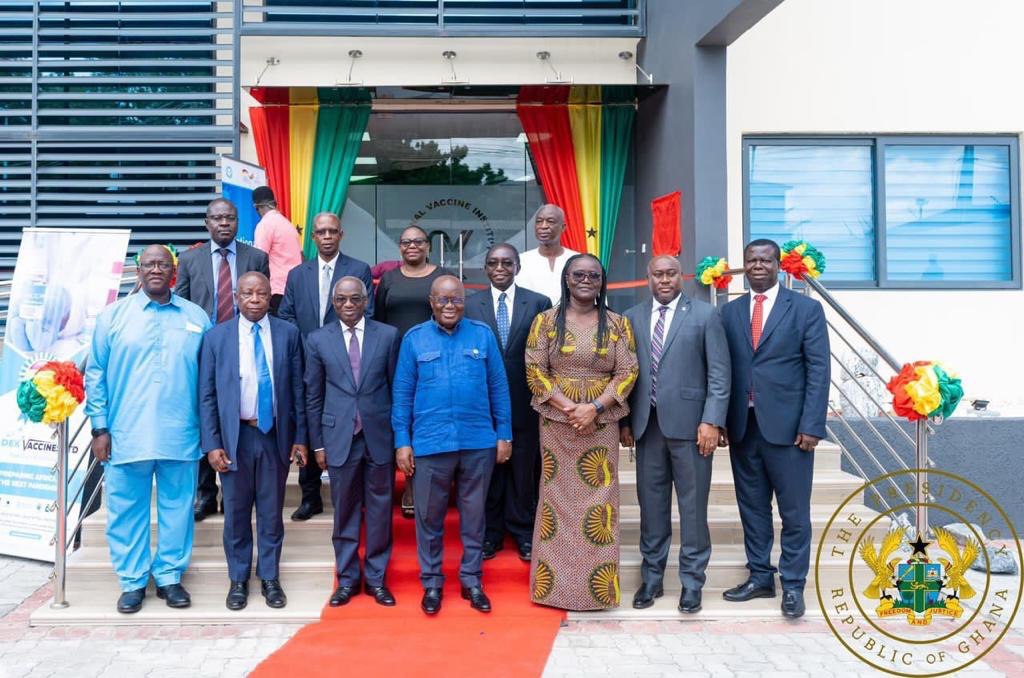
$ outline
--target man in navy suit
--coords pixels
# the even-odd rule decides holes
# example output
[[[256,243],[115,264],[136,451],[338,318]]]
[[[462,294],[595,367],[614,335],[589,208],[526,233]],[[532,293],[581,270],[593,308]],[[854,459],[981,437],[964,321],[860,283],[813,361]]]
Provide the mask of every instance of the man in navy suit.
[[[179,257],[175,294],[200,306],[210,317],[214,325],[236,318],[235,294],[238,277],[249,271],[256,271],[270,277],[268,255],[261,250],[236,241],[238,222],[237,208],[230,200],[219,198],[209,202],[205,216],[205,224],[210,236],[210,244],[185,251]],[[198,486],[194,506],[194,520],[200,521],[217,511],[217,489],[215,473],[204,456],[199,465]]]
[[[526,382],[525,343],[532,322],[536,315],[551,308],[549,297],[515,285],[514,279],[520,270],[519,253],[511,244],[503,243],[491,247],[485,255],[484,268],[491,284],[489,288],[473,294],[466,300],[465,317],[488,324],[493,331],[500,347],[508,381],[512,405],[512,455],[508,463],[495,466],[488,489],[486,504],[486,528],[482,550],[484,560],[492,558],[502,549],[506,531],[515,539],[520,559],[530,561],[532,554],[532,537],[538,497],[539,471],[539,433],[537,412],[530,406],[531,395]]]
[[[328,603],[333,607],[347,604],[358,590],[360,579],[359,545],[361,517],[366,507],[365,592],[383,606],[395,606],[395,599],[383,580],[391,552],[391,510],[395,471],[394,438],[390,423],[391,389],[400,343],[396,328],[364,318],[370,295],[362,279],[346,276],[334,285],[332,301],[338,319],[311,333],[306,339],[306,379],[309,429],[318,467],[329,472],[331,494],[335,512],[333,538],[338,584]]]
[[[304,340],[312,331],[338,322],[338,317],[331,301],[331,294],[337,281],[346,276],[358,277],[370,290],[373,283],[369,265],[340,252],[340,243],[344,235],[338,215],[326,212],[317,215],[313,221],[313,238],[318,250],[317,258],[303,263],[291,270],[287,277],[284,295],[277,316],[297,326]],[[300,470],[299,479],[302,495],[300,506],[291,515],[291,520],[302,521],[323,512],[320,469],[313,463]],[[367,318],[373,316],[373,300],[371,296],[366,313]]]
[[[744,249],[744,270],[751,292],[725,305],[721,313],[732,361],[731,390],[726,431],[721,443],[730,445],[730,457],[743,531],[749,579],[724,593],[725,600],[740,602],[758,597],[775,597],[774,572],[770,559],[774,535],[771,503],[773,494],[782,520],[781,551],[778,570],[783,590],[782,614],[793,619],[805,614],[803,591],[809,566],[811,537],[810,506],[815,445],[824,437],[830,378],[830,348],[823,309],[818,302],[779,285],[780,247],[772,240],[754,240]]]
[[[247,604],[253,552],[252,511],[255,504],[258,541],[256,574],[262,581],[262,593],[271,608],[285,607],[286,597],[279,581],[279,565],[284,536],[282,513],[286,480],[291,460],[302,466],[307,462],[307,428],[302,378],[301,337],[293,325],[268,315],[271,293],[269,279],[261,273],[249,272],[238,279],[237,303],[241,316],[217,326],[205,335],[200,360],[200,404],[201,446],[212,467],[220,473],[225,517],[223,540],[231,583],[225,605],[232,610],[242,610]]]

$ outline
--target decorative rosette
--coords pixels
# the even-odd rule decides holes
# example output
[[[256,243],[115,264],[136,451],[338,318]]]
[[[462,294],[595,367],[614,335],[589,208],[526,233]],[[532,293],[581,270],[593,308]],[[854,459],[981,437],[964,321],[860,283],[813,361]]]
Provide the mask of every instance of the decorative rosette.
[[[176,278],[178,263],[178,252],[176,248],[173,244],[164,244],[163,247],[170,253],[172,261],[173,269],[172,277],[170,281],[170,287],[174,287],[176,282]],[[134,259],[137,269],[139,266],[142,252],[140,251],[135,254]],[[141,281],[141,270],[137,275]]]
[[[960,378],[949,372],[938,363],[930,361],[919,361],[904,365],[900,372],[889,381],[887,387],[893,396],[893,410],[899,415],[911,421],[934,417],[947,418],[954,412],[963,395],[963,391]]]
[[[783,271],[793,276],[798,280],[803,280],[806,275],[817,279],[825,269],[826,263],[823,254],[813,246],[802,240],[793,240],[785,243],[781,249],[780,266]]]
[[[729,269],[725,258],[716,258],[711,256],[703,258],[696,268],[695,276],[701,283],[707,286],[713,286],[717,289],[727,289],[733,277],[724,272]]]
[[[65,421],[84,400],[85,396],[82,374],[73,362],[49,360],[30,365],[24,372],[16,394],[17,403],[22,414],[31,421],[47,424],[59,424]]]

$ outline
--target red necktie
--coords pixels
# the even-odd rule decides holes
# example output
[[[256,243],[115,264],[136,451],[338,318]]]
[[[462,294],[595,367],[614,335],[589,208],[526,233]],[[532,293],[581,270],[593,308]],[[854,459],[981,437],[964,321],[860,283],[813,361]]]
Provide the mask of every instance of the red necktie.
[[[217,296],[216,319],[216,323],[221,323],[234,318],[234,307],[231,274],[228,259],[229,250],[221,247],[218,251],[222,257],[218,271]]]
[[[763,303],[767,297],[763,294],[758,294],[754,296],[755,304],[751,319],[752,348],[757,350],[761,337],[763,325]]]

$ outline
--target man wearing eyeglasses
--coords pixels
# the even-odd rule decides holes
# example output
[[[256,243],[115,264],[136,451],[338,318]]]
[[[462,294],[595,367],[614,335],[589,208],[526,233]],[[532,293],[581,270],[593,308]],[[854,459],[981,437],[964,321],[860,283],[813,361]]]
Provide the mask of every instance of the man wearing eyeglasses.
[[[424,594],[420,608],[430,616],[441,609],[443,580],[442,566],[444,522],[451,486],[455,480],[463,554],[459,572],[461,595],[477,611],[490,612],[492,606],[482,587],[482,546],[485,530],[485,500],[494,463],[505,463],[512,454],[511,404],[501,352],[492,330],[484,323],[464,318],[465,288],[455,276],[444,275],[433,282],[430,297],[433,318],[410,329],[402,341],[394,382],[391,420],[395,438],[397,465],[414,483],[417,551]]]
[[[204,309],[215,325],[234,319],[238,313],[235,298],[238,277],[253,270],[270,277],[268,254],[260,250],[236,241],[238,222],[237,208],[230,200],[219,198],[210,202],[206,210],[205,224],[210,236],[209,247],[201,246],[184,252],[179,256],[178,275],[175,287],[175,294],[198,305]],[[205,457],[200,460],[198,486],[193,519],[200,521],[217,511],[217,491],[216,476]]]

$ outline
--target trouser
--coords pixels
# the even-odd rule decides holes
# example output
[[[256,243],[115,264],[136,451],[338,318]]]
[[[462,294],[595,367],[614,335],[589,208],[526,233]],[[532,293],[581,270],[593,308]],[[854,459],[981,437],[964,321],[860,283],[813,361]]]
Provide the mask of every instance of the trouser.
[[[378,464],[370,457],[363,433],[353,437],[348,458],[342,466],[328,466],[331,494],[334,511],[333,543],[339,586],[357,586],[360,581],[360,565],[358,552],[361,523],[365,507],[365,583],[370,586],[382,586],[392,547],[392,498],[395,474],[394,461]]]
[[[158,587],[179,583],[189,563],[192,548],[194,525],[192,510],[196,481],[196,461],[147,460],[120,464],[106,464],[105,475],[107,514],[107,537],[112,563],[122,591],[130,591],[146,587],[149,577],[153,577]],[[155,478],[156,483],[157,543],[155,555],[150,552],[151,532],[151,495]]]
[[[208,506],[212,511],[216,511],[217,505],[218,488],[216,481],[216,473],[204,455],[198,462],[198,481],[195,496],[195,507]]]
[[[802,451],[794,445],[775,445],[765,440],[759,429],[753,408],[750,408],[746,432],[742,441],[730,441],[730,456],[740,516],[744,534],[744,543],[751,580],[761,586],[774,586],[774,569],[770,560],[774,537],[772,503],[773,494],[782,520],[781,549],[778,571],[783,589],[804,589],[809,568],[811,538],[810,503],[813,474],[814,453]]]
[[[453,480],[456,486],[456,504],[459,514],[463,554],[459,571],[459,578],[462,586],[473,587],[481,585],[482,567],[482,545],[485,529],[485,502],[486,492],[495,462],[496,448],[484,448],[416,457],[413,478],[415,497],[415,518],[418,556],[421,582],[424,588],[442,588],[445,579],[442,571],[444,522]]]
[[[518,544],[531,544],[538,497],[539,472],[539,431],[535,421],[530,429],[513,429],[512,457],[505,463],[494,466],[486,497],[486,523],[485,540],[498,545],[503,541],[506,531],[511,534]]]
[[[261,580],[278,579],[284,533],[282,511],[289,465],[285,464],[277,447],[274,428],[266,435],[251,425],[241,424],[239,434],[238,447],[229,471],[219,474],[223,491],[224,519],[223,540],[230,581],[247,582],[251,575],[253,552],[252,515],[255,506],[258,544],[256,574]]]
[[[666,438],[660,429],[656,411],[652,408],[647,427],[637,444],[637,491],[640,510],[640,549],[643,559],[641,573],[643,582],[650,585],[662,584],[672,538],[671,507],[673,484],[676,490],[680,524],[679,577],[684,590],[701,590],[706,580],[705,572],[711,555],[711,544],[707,515],[712,472],[712,458],[700,455],[695,441]]]
[[[301,489],[302,502],[311,504],[315,507],[322,507],[322,498],[321,494],[322,480],[321,482],[322,471],[315,462],[300,468],[298,475],[298,482]]]

